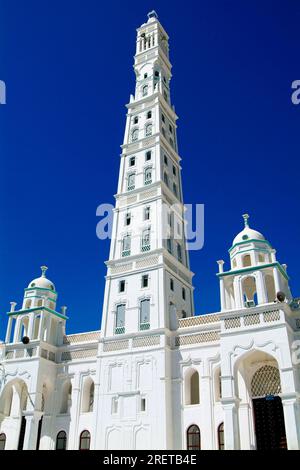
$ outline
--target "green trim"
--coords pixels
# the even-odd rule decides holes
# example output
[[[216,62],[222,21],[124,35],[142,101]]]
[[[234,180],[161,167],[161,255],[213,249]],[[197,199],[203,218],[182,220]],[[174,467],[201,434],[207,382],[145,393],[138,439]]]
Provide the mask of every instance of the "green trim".
[[[270,248],[272,248],[271,244],[266,240],[250,239],[249,239],[242,242],[235,243],[228,251],[229,253],[237,246],[247,244],[253,242],[265,243],[266,244],[270,246]]]
[[[9,316],[25,314],[36,311],[43,310],[47,311],[59,317],[60,318],[67,320],[69,318],[47,307],[42,306],[40,307],[36,307],[28,309],[18,310],[20,311],[7,312],[8,317]]]
[[[239,251],[234,254],[231,259],[232,259],[236,256],[242,253],[244,253],[252,251],[264,252],[268,254],[269,254],[269,253],[268,249],[264,248],[249,248],[251,249],[242,250],[244,251]]]
[[[45,290],[55,294],[56,296],[57,294],[57,292],[56,291],[49,288],[43,288],[34,286],[34,287],[29,288],[25,288],[24,291],[40,290],[44,290],[43,291]]]
[[[278,262],[274,262],[276,263],[264,264],[263,264],[256,266],[247,267],[243,269],[229,271],[221,273],[219,273],[215,274],[219,277],[227,276],[232,275],[249,272],[261,270],[263,268],[274,267],[278,267],[279,270],[284,277],[289,281],[289,277],[285,271],[282,267]]]

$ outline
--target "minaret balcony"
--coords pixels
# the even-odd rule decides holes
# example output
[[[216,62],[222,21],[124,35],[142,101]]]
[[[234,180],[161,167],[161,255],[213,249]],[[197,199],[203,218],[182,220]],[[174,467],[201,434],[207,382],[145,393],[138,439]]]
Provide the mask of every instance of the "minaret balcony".
[[[122,327],[116,327],[115,330],[115,335],[120,334],[124,334],[125,332],[125,328],[124,326]]]
[[[125,257],[130,256],[131,252],[131,250],[125,250],[123,251],[122,252],[122,257]]]
[[[151,247],[150,244],[146,244],[148,245],[142,245],[141,250],[142,252],[146,252],[150,251]]]

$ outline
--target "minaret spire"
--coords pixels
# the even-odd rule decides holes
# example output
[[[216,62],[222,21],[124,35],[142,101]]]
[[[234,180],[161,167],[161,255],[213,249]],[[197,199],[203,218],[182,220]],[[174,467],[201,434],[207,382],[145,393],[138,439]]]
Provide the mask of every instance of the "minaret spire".
[[[42,267],[41,265],[42,277],[45,278],[46,277],[45,274],[48,269],[48,267],[43,265]]]
[[[245,229],[246,228],[250,227],[249,226],[248,220],[250,216],[248,215],[250,214],[243,214],[242,216],[244,220]]]

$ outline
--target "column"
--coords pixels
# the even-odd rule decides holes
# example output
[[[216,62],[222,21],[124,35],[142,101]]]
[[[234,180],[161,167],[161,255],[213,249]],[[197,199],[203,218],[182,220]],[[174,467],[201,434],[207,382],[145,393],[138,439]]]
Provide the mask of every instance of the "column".
[[[221,311],[227,310],[226,309],[226,303],[225,292],[224,279],[222,278],[220,278],[220,295]]]
[[[78,450],[79,444],[79,435],[77,435],[78,420],[79,416],[80,408],[80,378],[79,374],[76,374],[72,383],[72,405],[70,411],[70,420],[69,441],[68,450]]]
[[[215,432],[214,425],[212,417],[213,413],[212,408],[214,402],[213,397],[212,389],[211,385],[212,379],[211,375],[204,375],[200,377],[200,404],[202,404],[205,420],[207,424],[207,429],[205,433],[201,437],[202,443],[201,447],[204,450],[212,450],[217,448],[217,445],[215,441]],[[208,371],[206,369],[206,374]]]
[[[256,274],[256,286],[257,294],[258,304],[262,304],[267,303],[266,289],[265,285],[264,278],[262,271],[257,271]]]
[[[274,267],[273,269],[273,273],[275,288],[275,294],[277,294],[280,290],[281,292],[281,282],[279,273],[277,267]]]
[[[17,317],[15,325],[13,341],[13,343],[15,343],[19,342],[19,338],[18,335],[19,337],[20,321],[20,317]]]
[[[239,426],[238,417],[238,407],[239,399],[232,397],[227,398],[222,398],[221,401],[223,407],[224,415],[224,430],[225,450],[239,450],[240,448]]]
[[[242,450],[251,450],[251,418],[252,420],[251,413],[252,415],[251,410],[249,403],[240,403],[239,408],[239,420],[240,426],[242,430],[240,437],[240,445]]]
[[[31,341],[33,338],[33,334],[34,322],[35,316],[33,312],[32,312],[30,316],[28,328],[27,335],[30,339]]]
[[[300,419],[299,396],[295,391],[290,393],[284,393],[280,394],[282,401],[284,415],[285,427],[287,442],[287,446],[289,450],[300,450]]]
[[[241,281],[238,277],[235,277],[234,280],[233,285],[234,289],[235,307],[236,309],[243,308],[242,298]]]
[[[36,411],[34,412],[26,415],[26,412],[24,412],[25,417],[26,421],[26,427],[23,448],[23,450],[36,450],[38,431],[39,422],[43,414],[44,413]]]
[[[5,339],[5,343],[10,343],[11,337],[11,333],[13,321],[13,317],[11,315],[8,320],[7,330]]]

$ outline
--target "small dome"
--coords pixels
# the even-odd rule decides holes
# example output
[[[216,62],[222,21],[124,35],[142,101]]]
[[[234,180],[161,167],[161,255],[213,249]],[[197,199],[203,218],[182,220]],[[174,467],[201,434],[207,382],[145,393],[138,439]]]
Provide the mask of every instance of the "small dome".
[[[36,287],[46,289],[50,289],[54,291],[55,291],[55,287],[52,281],[48,279],[45,277],[45,273],[48,268],[45,266],[43,266],[41,267],[42,273],[41,277],[37,278],[33,280],[29,283],[28,288],[34,288]]]
[[[265,237],[259,232],[250,228],[248,224],[248,218],[249,218],[248,214],[244,214],[243,216],[245,224],[245,228],[235,237],[233,241],[233,245],[237,244],[238,243],[245,242],[249,239],[261,240],[264,241]]]

